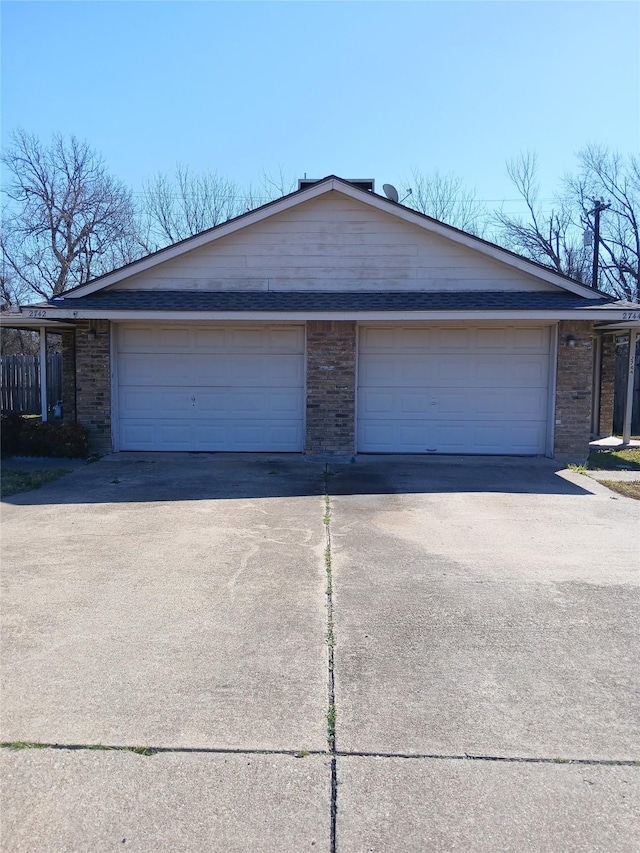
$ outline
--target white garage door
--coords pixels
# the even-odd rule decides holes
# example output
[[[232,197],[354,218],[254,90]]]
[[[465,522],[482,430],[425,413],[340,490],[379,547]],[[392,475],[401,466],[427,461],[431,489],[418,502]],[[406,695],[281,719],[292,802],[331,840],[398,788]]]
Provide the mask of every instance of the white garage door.
[[[357,451],[391,453],[545,454],[546,449],[549,373],[550,327],[470,327],[431,326],[427,327],[364,327],[360,329]]]
[[[301,451],[303,446],[304,326],[262,324],[237,326],[160,324],[136,325],[121,324],[118,329],[118,424],[119,446],[122,450],[265,451]]]

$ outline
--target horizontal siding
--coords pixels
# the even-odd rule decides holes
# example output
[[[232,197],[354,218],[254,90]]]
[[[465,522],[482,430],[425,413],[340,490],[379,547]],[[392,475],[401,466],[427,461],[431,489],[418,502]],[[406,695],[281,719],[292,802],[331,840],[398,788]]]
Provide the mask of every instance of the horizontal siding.
[[[333,193],[316,199],[146,271],[115,285],[114,289],[290,290],[555,290],[553,286],[436,235],[428,234],[417,226]]]

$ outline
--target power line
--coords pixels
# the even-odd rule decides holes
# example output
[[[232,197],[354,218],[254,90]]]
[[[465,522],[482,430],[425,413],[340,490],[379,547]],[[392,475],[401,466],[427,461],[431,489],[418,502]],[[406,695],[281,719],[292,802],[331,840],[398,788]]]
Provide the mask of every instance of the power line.
[[[525,205],[527,203],[521,198],[479,198],[463,196],[447,196],[447,200],[459,202],[458,201],[485,203],[517,203]],[[266,202],[276,200],[284,196],[263,196],[239,194],[224,196],[224,200],[252,200]],[[200,198],[199,194],[194,193],[176,194],[162,193],[162,198],[173,199],[191,199]],[[131,191],[131,195],[139,197],[145,197],[148,195],[143,191]],[[545,197],[538,199],[538,201],[548,203],[556,200],[552,197]]]

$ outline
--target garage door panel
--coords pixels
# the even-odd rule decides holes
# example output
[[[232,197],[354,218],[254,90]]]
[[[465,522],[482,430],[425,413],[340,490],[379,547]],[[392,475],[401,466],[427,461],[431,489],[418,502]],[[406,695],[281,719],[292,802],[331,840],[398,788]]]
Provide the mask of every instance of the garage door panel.
[[[463,387],[481,385],[489,387],[509,384],[516,388],[522,383],[537,384],[546,388],[548,381],[548,355],[530,355],[524,356],[506,352],[502,357],[478,352],[444,354],[403,352],[383,354],[377,353],[367,354],[361,359],[359,377],[361,386],[403,386],[429,388],[436,386],[449,387],[453,385]]]
[[[378,419],[398,420],[398,418],[439,420],[457,417],[473,418],[480,420],[499,417],[511,420],[540,420],[540,413],[546,406],[547,393],[546,389],[478,389],[463,389],[452,392],[433,387],[414,392],[400,388],[392,389],[370,389],[360,393],[358,403],[359,416],[373,416]]]
[[[544,453],[544,442],[541,438],[541,429],[544,425],[540,422],[528,423],[521,428],[507,427],[499,421],[461,425],[455,421],[441,421],[427,424],[419,421],[409,422],[405,420],[371,421],[361,427],[360,438],[362,443],[366,442],[368,452],[381,453],[410,453],[491,454],[516,453],[527,455]],[[403,450],[397,450],[400,444]]]
[[[303,377],[303,364],[300,356],[290,355],[271,355],[267,358],[243,353],[234,355],[226,354],[212,354],[199,357],[192,354],[144,353],[128,353],[121,361],[119,373],[121,385],[138,385],[144,387],[155,384],[162,378],[162,383],[174,385],[187,383],[191,386],[210,386],[214,385],[242,387],[248,384],[257,385],[262,384],[269,385],[275,382],[283,384],[294,383],[301,385]]]
[[[264,324],[248,328],[218,325],[171,328],[165,325],[156,327],[121,327],[118,333],[118,399],[120,448],[127,450],[203,450],[301,451],[303,444],[304,369],[304,328]],[[173,347],[183,347],[183,351],[173,351]]]
[[[370,419],[360,425],[360,433],[361,441],[367,448],[371,452],[390,453],[397,452],[397,445],[400,440],[406,453],[417,452],[424,452],[428,443],[429,426],[420,421],[414,427],[400,421]],[[415,446],[415,450],[411,450],[412,441]]]
[[[360,374],[361,384],[365,386],[374,385],[395,387],[399,385],[411,386],[432,384],[436,377],[437,360],[422,354],[413,356],[410,361],[406,354],[388,353],[390,354],[375,354],[367,355],[366,360],[362,360],[360,366]]]
[[[126,413],[127,417],[139,418],[144,417],[155,418],[160,411],[166,417],[173,412],[180,414],[192,408],[191,403],[191,397],[188,391],[176,388],[172,389],[161,389],[126,388],[120,387],[118,396],[119,402],[119,412]]]
[[[445,351],[451,350],[456,352],[467,351],[474,346],[474,335],[469,333],[469,330],[465,328],[441,328],[438,337],[438,351]]]
[[[120,425],[121,431],[121,439],[125,445],[134,444],[141,449],[153,449],[154,426],[149,423],[142,421],[131,421]]]
[[[469,417],[476,419],[488,416],[505,420],[540,419],[540,413],[545,410],[547,398],[547,390],[538,388],[529,389],[521,388],[483,388],[479,389],[470,389],[467,394],[455,396],[456,408],[450,410],[456,414],[465,413]],[[437,400],[436,412],[447,412],[447,395],[442,395]]]
[[[259,452],[265,450],[265,444],[272,451],[291,452],[293,447],[297,447],[301,439],[300,429],[287,421],[275,421],[267,426],[256,424],[250,421],[229,421],[216,423],[201,420],[188,422],[169,422],[149,424],[143,422],[127,421],[121,425],[121,441],[127,445],[134,445],[137,450],[162,450],[237,451]]]
[[[429,342],[420,351],[404,342],[410,332],[415,343],[415,328],[361,330],[359,363],[357,448],[361,452],[519,453],[524,454],[542,454],[546,450],[550,331],[548,327],[434,327],[422,339]]]
[[[120,326],[118,332],[118,343],[119,351],[124,352],[146,351],[156,346],[156,335],[154,330],[147,327],[133,326]]]
[[[499,329],[492,328],[488,329],[477,329],[473,335],[473,343],[478,350],[485,351],[487,350],[500,351],[511,348],[513,336],[510,329]]]
[[[521,327],[513,337],[513,348],[517,350],[529,350],[536,351],[544,355],[548,354],[550,342],[550,331],[549,327]]]
[[[267,349],[274,352],[299,354],[304,348],[304,326],[262,328],[258,326],[248,329],[226,328],[219,326],[174,327],[161,324],[150,326],[122,324],[119,328],[118,339],[119,352],[193,353],[202,352],[245,352],[249,353]]]

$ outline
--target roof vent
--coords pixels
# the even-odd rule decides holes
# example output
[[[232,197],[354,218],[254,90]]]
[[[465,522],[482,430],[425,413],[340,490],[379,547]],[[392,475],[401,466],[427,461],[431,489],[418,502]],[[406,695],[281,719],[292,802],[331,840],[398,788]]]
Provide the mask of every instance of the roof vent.
[[[375,184],[375,179],[342,179],[346,182],[364,191],[374,192]],[[306,189],[318,183],[322,182],[326,178],[318,179],[307,179],[306,177],[303,179],[298,179],[298,190]]]

